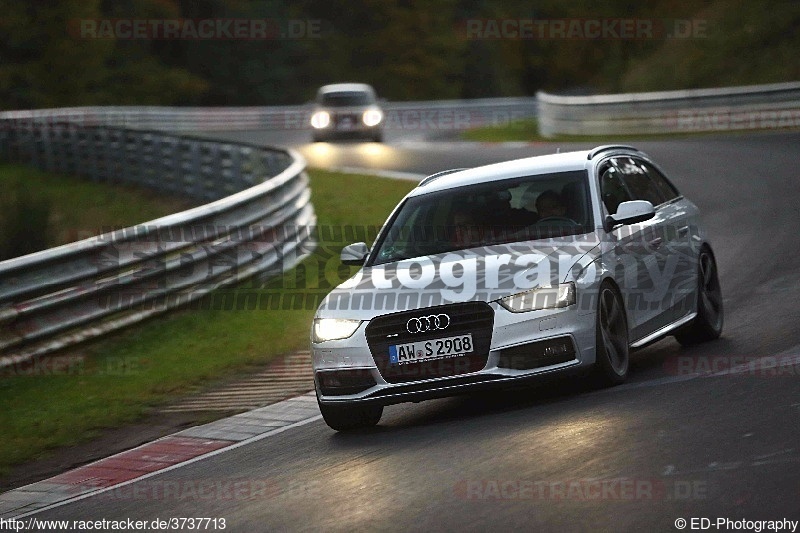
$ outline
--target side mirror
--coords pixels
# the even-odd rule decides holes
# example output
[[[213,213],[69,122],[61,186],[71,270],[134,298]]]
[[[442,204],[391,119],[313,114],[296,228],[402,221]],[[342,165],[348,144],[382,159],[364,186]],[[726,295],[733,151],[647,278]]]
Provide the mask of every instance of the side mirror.
[[[604,222],[604,227],[605,231],[609,232],[616,226],[620,224],[627,225],[642,222],[650,219],[655,216],[655,209],[651,202],[644,200],[633,200],[620,203],[615,214],[607,216]]]
[[[369,253],[369,249],[365,243],[360,242],[358,243],[350,244],[342,249],[340,257],[343,264],[353,266],[359,266],[363,265]]]

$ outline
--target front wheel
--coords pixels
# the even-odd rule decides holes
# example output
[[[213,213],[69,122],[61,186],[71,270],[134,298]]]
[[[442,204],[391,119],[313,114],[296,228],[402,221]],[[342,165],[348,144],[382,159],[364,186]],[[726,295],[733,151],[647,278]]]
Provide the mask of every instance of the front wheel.
[[[319,407],[324,420],[329,427],[337,431],[348,431],[371,427],[377,425],[383,413],[383,406],[370,404],[366,405],[331,405],[318,402]]]
[[[626,316],[621,297],[610,283],[606,283],[601,286],[599,293],[596,326],[596,351],[595,376],[600,385],[613,386],[624,382],[627,378],[629,367],[629,336]]]
[[[718,338],[721,334],[723,326],[724,315],[721,290],[715,260],[709,248],[704,248],[699,255],[698,275],[697,316],[688,324],[675,333],[676,340],[684,347]]]

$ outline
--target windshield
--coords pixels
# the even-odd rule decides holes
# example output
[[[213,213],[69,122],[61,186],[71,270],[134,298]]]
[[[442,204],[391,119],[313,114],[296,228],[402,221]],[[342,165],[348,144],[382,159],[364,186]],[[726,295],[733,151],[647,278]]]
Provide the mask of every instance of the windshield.
[[[321,95],[320,102],[323,106],[335,107],[358,106],[368,105],[374,102],[374,101],[370,94],[365,92],[337,92],[333,93],[326,93]]]
[[[482,246],[589,233],[592,229],[586,171],[572,171],[501,180],[444,190],[408,198],[395,215],[377,242],[372,264],[377,265],[410,258]]]

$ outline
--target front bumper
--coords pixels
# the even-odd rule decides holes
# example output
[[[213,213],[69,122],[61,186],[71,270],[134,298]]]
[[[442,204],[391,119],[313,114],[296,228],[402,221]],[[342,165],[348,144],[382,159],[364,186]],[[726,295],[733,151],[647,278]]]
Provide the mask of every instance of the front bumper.
[[[312,356],[315,372],[315,383],[319,402],[327,404],[341,404],[379,403],[384,405],[444,397],[482,390],[523,385],[530,381],[559,373],[575,371],[592,365],[595,360],[595,312],[580,313],[575,309],[537,311],[526,313],[511,313],[496,304],[490,304],[495,312],[491,343],[486,364],[480,370],[449,376],[391,382],[384,378],[370,351],[365,333],[367,323],[362,323],[354,335],[347,339],[312,345]],[[343,380],[341,388],[331,389],[329,377],[341,375],[355,380]],[[571,353],[562,349],[538,349],[549,345],[557,347],[567,342],[571,345]],[[541,356],[525,357],[525,353],[537,353]],[[538,351],[529,349],[536,346]]]
[[[371,138],[383,135],[383,129],[381,125],[371,127],[361,124],[347,129],[338,129],[330,127],[317,129],[313,129],[313,137],[319,139],[350,139]]]

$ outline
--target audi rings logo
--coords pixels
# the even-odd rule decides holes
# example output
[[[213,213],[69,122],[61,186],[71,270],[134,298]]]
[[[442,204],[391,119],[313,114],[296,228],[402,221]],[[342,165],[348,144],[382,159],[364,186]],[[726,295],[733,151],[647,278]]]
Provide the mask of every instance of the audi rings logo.
[[[407,331],[412,334],[446,329],[450,324],[450,317],[446,314],[439,314],[437,315],[431,315],[414,318],[409,319],[406,324]]]

